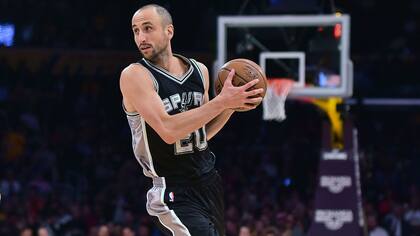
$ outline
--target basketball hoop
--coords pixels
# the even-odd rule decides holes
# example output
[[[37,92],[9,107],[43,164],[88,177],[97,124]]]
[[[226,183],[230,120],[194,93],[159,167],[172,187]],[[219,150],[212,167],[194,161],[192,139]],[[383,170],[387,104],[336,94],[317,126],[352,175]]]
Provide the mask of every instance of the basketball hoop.
[[[288,79],[268,79],[268,84],[266,93],[265,97],[263,101],[263,120],[274,120],[280,122],[286,119],[285,108],[285,103],[287,96],[291,89],[294,83],[294,80]]]

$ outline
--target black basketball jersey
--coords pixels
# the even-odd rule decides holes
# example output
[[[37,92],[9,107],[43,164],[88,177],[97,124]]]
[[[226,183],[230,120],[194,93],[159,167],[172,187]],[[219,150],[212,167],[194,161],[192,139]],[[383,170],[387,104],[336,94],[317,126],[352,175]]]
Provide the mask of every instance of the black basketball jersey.
[[[145,121],[139,114],[127,113],[127,116],[132,133],[133,143],[133,147],[136,158],[143,168],[143,172],[146,176],[153,177],[165,177],[169,180],[174,179],[186,180],[199,177],[213,169],[215,162],[215,158],[208,147],[205,126],[199,129],[173,144],[167,144],[161,138]],[[204,100],[204,78],[196,61],[179,55],[175,55],[189,65],[187,72],[182,77],[178,78],[173,76],[164,69],[152,64],[151,62],[143,58],[139,63],[148,69],[156,91],[160,97],[167,113],[172,115],[193,109],[202,105]]]

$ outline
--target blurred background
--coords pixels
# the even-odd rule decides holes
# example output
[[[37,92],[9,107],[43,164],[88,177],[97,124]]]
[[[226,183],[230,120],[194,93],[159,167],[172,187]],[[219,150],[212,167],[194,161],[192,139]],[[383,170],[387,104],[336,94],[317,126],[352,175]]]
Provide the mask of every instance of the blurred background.
[[[130,132],[126,118],[121,108],[121,95],[119,91],[119,74],[124,67],[141,58],[134,43],[130,25],[132,15],[140,6],[155,2],[167,8],[173,16],[175,28],[172,51],[197,59],[211,68],[216,57],[217,17],[221,15],[333,14],[337,11],[351,15],[351,55],[354,65],[354,91],[349,113],[359,132],[359,151],[363,210],[366,217],[366,231],[371,233],[381,227],[388,235],[405,236],[420,235],[420,101],[420,71],[419,54],[420,0],[389,1],[369,0],[340,1],[310,0],[149,1],[15,0],[0,0],[0,235],[90,235],[159,236],[145,210],[145,194],[152,184],[144,176],[132,153]],[[251,112],[235,114],[223,130],[210,143],[210,147],[217,155],[217,167],[223,176],[225,192],[227,236],[261,235],[304,236],[313,221],[315,191],[321,144],[322,126],[329,118],[315,106],[298,103],[286,103],[287,119],[281,123],[264,122],[261,118],[261,107]],[[378,106],[369,106],[359,101],[368,98],[406,99],[406,105],[388,103]]]

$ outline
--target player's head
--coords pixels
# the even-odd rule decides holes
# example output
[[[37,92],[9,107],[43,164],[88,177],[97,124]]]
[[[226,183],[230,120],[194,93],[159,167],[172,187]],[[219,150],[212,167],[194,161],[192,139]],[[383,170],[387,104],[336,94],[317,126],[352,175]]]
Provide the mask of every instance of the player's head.
[[[171,50],[170,43],[174,33],[174,28],[172,22],[172,18],[168,11],[164,8],[158,5],[154,4],[150,4],[142,7],[136,11],[132,18],[132,28],[136,44],[140,51],[143,56],[147,59],[152,61],[158,57],[158,56]]]

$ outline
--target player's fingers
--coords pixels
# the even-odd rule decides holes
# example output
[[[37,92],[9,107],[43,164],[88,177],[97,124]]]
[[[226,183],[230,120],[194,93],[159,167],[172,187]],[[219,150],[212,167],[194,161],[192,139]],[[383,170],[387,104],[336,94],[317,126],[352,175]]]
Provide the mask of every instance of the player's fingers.
[[[260,94],[262,94],[264,91],[264,89],[262,88],[258,89],[255,89],[245,92],[246,97],[253,96]]]
[[[246,103],[256,104],[261,102],[263,98],[261,97],[258,97],[254,98],[248,98],[246,99]]]
[[[228,75],[224,83],[226,85],[232,85],[232,81],[233,77],[235,74],[235,70],[233,69],[232,68]]]
[[[242,88],[242,89],[246,91],[247,90],[255,85],[259,82],[259,79],[253,79],[255,80],[250,81],[244,85],[240,87]]]
[[[257,106],[258,105],[250,104],[248,105],[246,105],[245,109],[249,111],[250,110],[252,110],[256,108]]]
[[[242,111],[247,111],[255,109],[258,105],[254,104],[250,104],[246,103],[248,104],[243,104],[245,105],[241,107]]]
[[[243,107],[238,107],[233,109],[235,111],[246,111],[247,109]]]

